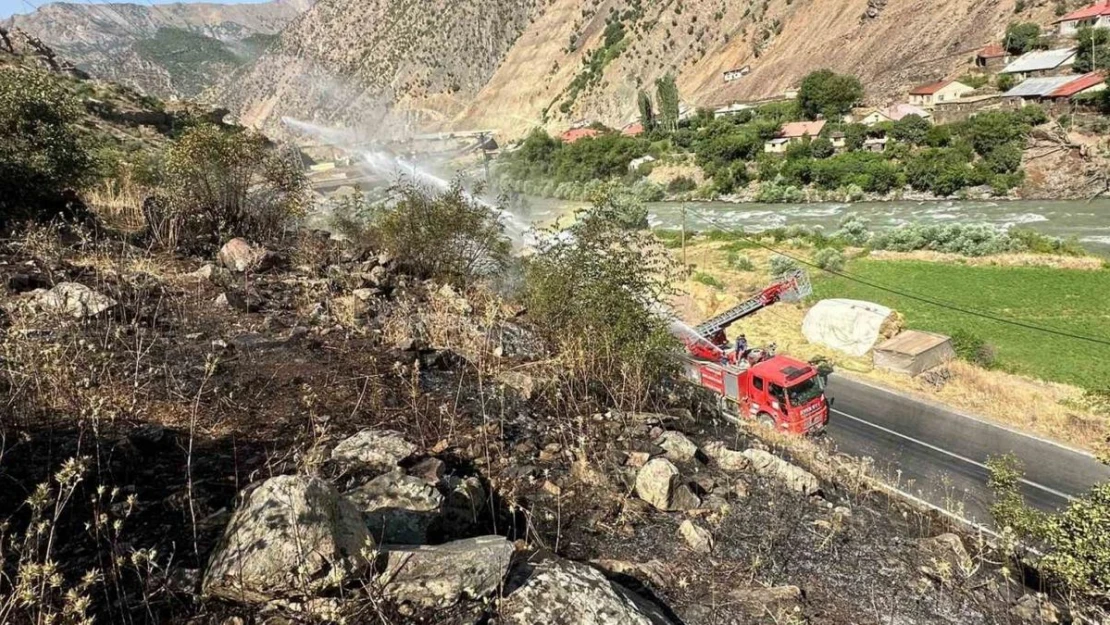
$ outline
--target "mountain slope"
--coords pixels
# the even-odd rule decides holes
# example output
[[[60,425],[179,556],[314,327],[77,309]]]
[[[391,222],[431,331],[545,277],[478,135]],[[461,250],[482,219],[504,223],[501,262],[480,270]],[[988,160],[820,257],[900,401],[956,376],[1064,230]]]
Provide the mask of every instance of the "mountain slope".
[[[221,100],[238,110],[244,122],[274,128],[283,115],[352,126],[361,123],[378,126],[379,120],[388,119],[394,124],[377,129],[386,134],[431,123],[442,123],[461,110],[486,83],[516,39],[536,13],[542,0],[491,0],[487,2],[448,0],[342,0],[317,4],[283,32],[280,39],[252,67],[228,83]]]
[[[409,0],[342,0],[312,9],[283,33],[280,41],[223,94],[247,124],[273,127],[282,115],[346,125],[380,128],[382,118],[416,129],[495,128],[513,137],[538,124],[560,129],[577,119],[592,118],[618,127],[636,117],[635,93],[670,71],[676,74],[683,101],[694,107],[779,96],[809,72],[824,67],[858,75],[867,87],[869,100],[881,103],[902,95],[908,86],[963,72],[979,47],[997,40],[1010,20],[1050,21],[1054,5],[1046,1],[1022,1],[1023,13],[1015,16],[1015,0],[542,0],[526,7],[512,0],[470,0],[427,7]],[[722,72],[750,65],[750,74],[726,84]],[[439,17],[436,28],[425,25],[429,14]],[[485,31],[480,25],[497,15]]]
[[[230,5],[203,3],[186,3],[159,5],[54,3],[43,6],[31,14],[12,17],[9,24],[41,39],[83,69],[100,77],[132,86],[161,97],[194,96],[243,64],[253,61],[287,23],[309,7],[311,0],[276,0],[267,3]]]

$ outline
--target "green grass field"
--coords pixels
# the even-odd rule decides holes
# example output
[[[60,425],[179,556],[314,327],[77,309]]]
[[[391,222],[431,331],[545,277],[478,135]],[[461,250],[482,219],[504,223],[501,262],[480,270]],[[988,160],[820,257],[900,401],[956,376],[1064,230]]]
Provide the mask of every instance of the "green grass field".
[[[1008,319],[1076,334],[1110,340],[1110,270],[1088,271],[1030,267],[967,266],[915,261],[880,261],[863,258],[850,262],[845,271],[868,282]],[[984,340],[997,348],[997,368],[1044,379],[1068,383],[1091,389],[1110,389],[1110,346],[1048,334],[966,314],[886,292],[844,278],[825,275],[815,276],[815,297],[820,298],[848,298],[878,302],[904,314],[907,327],[950,334],[963,330]]]

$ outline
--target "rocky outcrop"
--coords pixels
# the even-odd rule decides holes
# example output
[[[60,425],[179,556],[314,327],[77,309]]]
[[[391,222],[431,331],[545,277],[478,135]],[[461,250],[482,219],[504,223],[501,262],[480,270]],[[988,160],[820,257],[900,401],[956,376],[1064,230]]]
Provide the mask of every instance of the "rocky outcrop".
[[[247,495],[230,520],[223,537],[211,559],[203,581],[203,592],[208,595],[241,601],[265,602],[280,597],[302,597],[342,584],[348,576],[365,568],[367,564],[364,554],[373,551],[373,542],[358,511],[337,493],[331,484],[318,478],[287,475],[268,479]]]
[[[684,463],[693,462],[699,452],[698,447],[683,434],[676,431],[665,431],[653,442],[665,451],[666,458],[674,462]]]
[[[932,578],[942,581],[948,581],[962,577],[972,570],[973,563],[961,538],[953,533],[945,533],[937,536],[919,541],[918,546],[922,558],[921,571]]]
[[[656,508],[663,511],[686,510],[698,507],[700,501],[687,485],[682,482],[679,470],[668,460],[664,458],[654,458],[646,463],[639,471],[636,478],[636,491],[639,497]]]
[[[273,265],[276,260],[271,252],[262,247],[252,245],[242,238],[233,238],[223,245],[218,253],[217,259],[224,267],[233,272],[240,273],[256,270],[264,270]]]
[[[40,292],[36,298],[37,304],[45,310],[80,319],[95,316],[118,304],[115,300],[99,293],[81,283],[63,282],[56,285],[48,291]]]
[[[345,495],[363,515],[368,529],[377,541],[385,543],[413,545],[424,543],[427,537],[427,528],[438,515],[444,499],[436,488],[419,478],[394,472],[377,477],[368,483],[349,492]]]
[[[406,439],[398,432],[390,430],[365,429],[342,441],[334,448],[331,455],[332,459],[346,466],[359,465],[366,469],[381,472],[392,470],[402,460],[412,455],[417,451],[417,447]]]
[[[521,566],[510,576],[509,587],[514,588],[503,601],[500,608],[500,622],[517,625],[669,625],[673,622],[661,610],[622,586],[610,581],[599,571],[586,565],[552,557],[530,566]]]
[[[748,449],[742,453],[749,461],[753,469],[761,475],[774,478],[780,481],[789,488],[807,495],[812,495],[820,493],[820,485],[816,477],[811,473],[768,452],[755,449]]]
[[[708,553],[712,551],[713,541],[711,533],[706,529],[695,524],[688,519],[681,522],[678,532],[692,550],[699,553]]]
[[[386,595],[394,600],[427,608],[447,608],[464,599],[478,599],[491,595],[499,588],[512,560],[515,547],[502,536],[484,536],[460,540],[441,545],[398,548],[387,548],[383,555],[385,562],[384,570],[378,579]]]
[[[750,460],[741,452],[729,449],[725,443],[718,441],[714,441],[705,445],[703,449],[704,453],[723,471],[731,473],[738,473],[746,471],[750,468]]]

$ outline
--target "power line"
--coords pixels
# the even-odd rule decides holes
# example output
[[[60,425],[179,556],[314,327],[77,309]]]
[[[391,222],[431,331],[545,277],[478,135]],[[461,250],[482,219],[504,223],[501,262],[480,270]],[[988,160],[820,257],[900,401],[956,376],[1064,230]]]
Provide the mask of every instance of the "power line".
[[[1087,336],[1007,318],[1000,317],[972,309],[962,307],[951,303],[922,296],[872,282],[846,272],[827,269],[806,260],[779,250],[747,235],[742,231],[733,230],[721,225],[698,210],[697,215],[720,230],[738,235],[751,243],[802,264],[830,274],[882,291],[949,310],[1021,328],[1106,346],[1110,346],[1110,340],[1097,337]]]

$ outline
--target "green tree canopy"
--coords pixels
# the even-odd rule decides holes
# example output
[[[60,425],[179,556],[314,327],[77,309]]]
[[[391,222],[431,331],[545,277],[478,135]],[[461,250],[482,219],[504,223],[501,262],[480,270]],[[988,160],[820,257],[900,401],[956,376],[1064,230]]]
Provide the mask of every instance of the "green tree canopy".
[[[92,161],[79,136],[77,126],[82,110],[76,101],[53,76],[41,71],[0,70],[0,196],[0,228],[21,219],[48,219],[70,208],[74,201],[71,193],[68,200],[66,190],[78,187],[84,182],[92,167]]]
[[[642,90],[638,92],[637,101],[640,117],[640,122],[645,132],[649,132],[655,128],[655,118],[652,101],[648,93]]]
[[[1029,22],[1023,23],[1014,22],[1008,25],[1004,38],[1004,46],[1009,53],[1019,55],[1037,49],[1045,47],[1041,35],[1041,28],[1038,24]]]
[[[677,131],[680,112],[679,94],[674,76],[670,73],[656,80],[657,100],[660,116],[660,122],[664,130],[671,132]]]
[[[843,116],[864,96],[864,89],[858,78],[848,75],[837,74],[826,68],[811,73],[804,78],[799,89],[798,103],[804,116],[809,119],[815,119],[820,115],[833,119]]]
[[[925,143],[928,133],[932,126],[927,120],[915,114],[904,117],[894,123],[891,132],[891,136],[896,140],[915,145],[921,145]]]
[[[1078,30],[1076,43],[1077,51],[1073,68],[1076,72],[1083,73],[1110,68],[1110,29],[1104,28],[1093,28],[1085,27]]]

